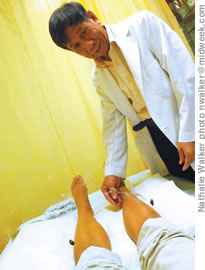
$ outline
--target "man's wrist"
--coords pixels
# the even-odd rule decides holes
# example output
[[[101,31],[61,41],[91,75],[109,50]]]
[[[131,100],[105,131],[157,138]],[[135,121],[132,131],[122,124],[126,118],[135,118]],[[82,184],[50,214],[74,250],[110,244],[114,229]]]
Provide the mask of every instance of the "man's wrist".
[[[125,168],[110,166],[105,166],[105,171],[104,169],[105,176],[114,176],[119,177],[123,179],[127,178],[126,177],[126,170]]]
[[[110,177],[112,177],[120,180],[121,182],[121,180],[124,181],[126,179],[119,176],[113,175],[107,175],[103,178]]]

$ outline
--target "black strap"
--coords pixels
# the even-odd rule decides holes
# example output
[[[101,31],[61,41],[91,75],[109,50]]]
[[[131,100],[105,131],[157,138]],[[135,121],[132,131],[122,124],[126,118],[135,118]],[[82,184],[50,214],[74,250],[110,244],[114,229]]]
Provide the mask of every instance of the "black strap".
[[[142,121],[136,125],[134,127],[133,125],[133,130],[136,131],[138,131],[142,129],[146,126],[146,120],[145,120],[143,121]]]
[[[151,119],[147,119],[143,121],[142,121],[136,125],[132,127],[134,128],[133,129],[134,131],[138,131],[142,129],[146,126],[155,126],[156,125],[154,121],[150,118]]]

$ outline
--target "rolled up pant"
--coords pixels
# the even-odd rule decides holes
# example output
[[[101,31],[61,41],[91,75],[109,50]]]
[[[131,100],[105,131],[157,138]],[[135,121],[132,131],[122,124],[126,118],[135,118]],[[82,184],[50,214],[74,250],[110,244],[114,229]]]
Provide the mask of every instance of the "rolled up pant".
[[[195,253],[194,244],[194,239],[191,235],[187,234],[171,223],[163,218],[152,218],[145,221],[140,231],[137,243],[137,248],[142,270],[194,270],[195,265],[194,258]],[[108,270],[106,269],[115,270],[129,270],[123,266],[119,256],[111,251],[103,248],[91,246],[82,253],[76,268],[76,270]]]
[[[146,220],[141,229],[137,242],[137,247],[142,270],[170,270],[195,270],[195,242],[193,237],[182,230],[167,220],[163,218],[152,218],[147,220]]]

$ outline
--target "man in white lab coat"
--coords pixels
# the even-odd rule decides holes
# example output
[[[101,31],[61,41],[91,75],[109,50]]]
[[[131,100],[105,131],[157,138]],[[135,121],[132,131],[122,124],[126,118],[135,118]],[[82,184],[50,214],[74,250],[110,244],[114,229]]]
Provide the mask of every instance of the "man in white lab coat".
[[[74,2],[64,5],[53,13],[49,22],[49,31],[54,42],[62,48],[67,49],[88,58],[92,58],[95,63],[92,78],[101,99],[103,121],[104,125],[103,129],[104,141],[107,157],[105,168],[105,177],[102,190],[106,198],[113,204],[121,206],[121,199],[118,190],[126,176],[127,156],[127,143],[126,118],[130,121],[136,136],[136,144],[152,172],[158,172],[162,175],[170,173],[194,181],[194,162],[195,156],[194,117],[194,63],[189,53],[181,40],[175,32],[161,20],[148,11],[142,11],[117,24],[109,25],[101,25],[94,12],[87,11],[79,4]]]

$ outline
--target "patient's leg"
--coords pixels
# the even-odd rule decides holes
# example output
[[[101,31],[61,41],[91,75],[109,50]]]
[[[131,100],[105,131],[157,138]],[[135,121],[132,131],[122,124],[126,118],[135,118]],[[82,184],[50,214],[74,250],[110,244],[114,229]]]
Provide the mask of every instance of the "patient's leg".
[[[111,250],[111,246],[110,241],[107,234],[103,228],[96,220],[88,198],[88,193],[86,185],[85,185],[81,176],[75,176],[73,180],[71,187],[73,197],[76,203],[78,210],[78,219],[75,236],[74,254],[76,265],[78,261],[82,252],[88,248],[88,247],[93,246],[102,247]]]
[[[140,230],[144,222],[149,218],[157,218],[161,216],[152,208],[139,199],[137,198],[123,185],[124,186],[121,186],[119,190],[121,194],[122,198],[123,217],[126,230],[130,238],[136,243],[137,241]]]

